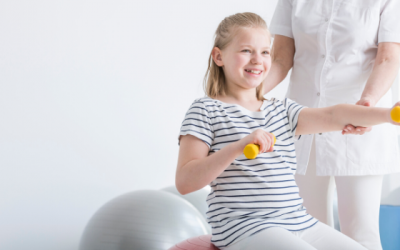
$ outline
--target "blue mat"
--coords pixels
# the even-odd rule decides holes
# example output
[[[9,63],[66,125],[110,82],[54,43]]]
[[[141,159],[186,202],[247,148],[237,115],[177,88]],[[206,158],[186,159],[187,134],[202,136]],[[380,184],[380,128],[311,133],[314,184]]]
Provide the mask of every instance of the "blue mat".
[[[400,250],[400,206],[380,205],[380,220],[379,224],[380,230],[380,234],[383,250]]]

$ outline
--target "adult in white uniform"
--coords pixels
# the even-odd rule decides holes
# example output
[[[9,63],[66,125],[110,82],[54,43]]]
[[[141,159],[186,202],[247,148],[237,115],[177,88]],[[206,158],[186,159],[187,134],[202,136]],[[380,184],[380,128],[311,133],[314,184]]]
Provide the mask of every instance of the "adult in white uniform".
[[[292,68],[287,97],[303,105],[310,107],[325,107],[341,103],[350,103],[368,106],[388,107],[392,105],[390,88],[398,72],[400,53],[400,0],[280,0],[277,5],[270,29],[275,37],[272,52],[272,67],[263,87],[267,93],[283,80]],[[298,164],[296,180],[308,212],[324,223],[333,225],[331,203],[334,179],[338,194],[338,208],[341,231],[369,249],[381,249],[379,230],[379,211],[382,180],[383,175],[400,171],[400,165],[396,132],[393,126],[381,125],[375,127],[369,132],[362,135],[368,129],[350,126],[342,131],[346,135],[336,132],[306,136],[297,142],[296,149]]]

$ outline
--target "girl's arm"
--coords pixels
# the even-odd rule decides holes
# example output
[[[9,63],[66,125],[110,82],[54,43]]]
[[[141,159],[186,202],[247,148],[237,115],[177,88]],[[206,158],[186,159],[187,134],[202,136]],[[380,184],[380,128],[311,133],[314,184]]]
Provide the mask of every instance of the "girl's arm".
[[[296,135],[310,134],[334,131],[340,131],[345,125],[350,123],[356,126],[362,126],[367,127],[389,122],[397,124],[391,121],[390,114],[391,109],[385,108],[368,107],[349,104],[341,104],[324,108],[305,108],[300,111],[296,132]],[[400,106],[400,102],[399,102],[394,106]]]
[[[180,137],[180,147],[175,182],[177,190],[183,195],[200,189],[211,183],[215,179],[240,155],[243,154],[243,150],[246,145],[250,143],[254,143],[260,145],[260,153],[272,151],[273,135],[261,129],[258,129],[249,135],[238,141],[231,143],[215,153],[208,156],[209,148],[204,142],[192,135],[185,135]]]
[[[281,82],[285,79],[290,69],[292,68],[295,49],[294,39],[285,36],[279,35],[275,35],[275,36],[271,52],[271,56],[272,62],[271,68],[266,78],[263,82],[263,87],[264,95],[271,91],[274,88]]]

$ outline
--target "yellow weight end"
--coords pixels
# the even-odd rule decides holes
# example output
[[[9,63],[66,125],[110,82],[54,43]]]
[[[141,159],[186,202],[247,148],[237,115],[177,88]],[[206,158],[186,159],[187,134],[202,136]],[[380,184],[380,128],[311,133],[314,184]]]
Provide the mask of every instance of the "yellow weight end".
[[[245,147],[243,152],[246,157],[246,158],[250,159],[254,159],[256,158],[258,154],[260,149],[259,150],[259,145],[253,144],[247,144],[249,145],[245,145],[247,146]]]
[[[272,134],[274,138],[274,142],[272,146],[273,147],[274,146],[276,142],[276,138],[274,134]]]
[[[398,106],[397,106],[392,109],[390,114],[393,121],[399,123],[400,123],[400,107]]]

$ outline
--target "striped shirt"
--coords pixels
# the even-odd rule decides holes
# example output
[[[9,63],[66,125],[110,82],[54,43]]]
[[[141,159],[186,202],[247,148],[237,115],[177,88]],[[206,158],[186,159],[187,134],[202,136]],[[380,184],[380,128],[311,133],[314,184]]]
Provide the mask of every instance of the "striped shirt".
[[[316,224],[317,220],[307,213],[302,205],[303,201],[299,194],[299,190],[295,182],[294,176],[296,169],[296,159],[294,143],[295,139],[295,132],[300,111],[304,107],[287,98],[283,102],[274,99],[264,101],[259,112],[250,111],[236,104],[228,104],[208,97],[204,97],[194,101],[187,113],[181,127],[180,135],[192,135],[206,143],[209,147],[209,154],[214,153],[231,143],[240,140],[254,131],[261,128],[275,135],[277,140],[273,152],[259,154],[256,159],[251,160],[246,158],[243,154],[234,160],[215,180],[210,183],[211,191],[207,199],[208,208],[207,219],[212,228],[212,241],[215,246],[223,248],[270,227],[281,227],[290,231],[297,231],[306,229]]]

